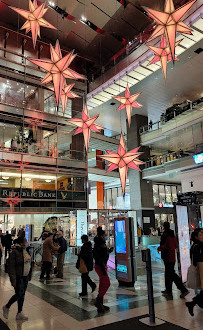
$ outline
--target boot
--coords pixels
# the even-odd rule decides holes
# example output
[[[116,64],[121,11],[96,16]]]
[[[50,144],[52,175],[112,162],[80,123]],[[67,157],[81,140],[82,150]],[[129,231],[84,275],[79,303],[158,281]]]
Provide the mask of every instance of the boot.
[[[101,302],[105,310],[105,311],[109,311],[111,309],[109,307],[104,305],[103,302],[103,296],[101,299]]]
[[[105,311],[105,309],[102,303],[102,297],[101,299],[98,295],[96,299],[95,305],[97,308],[98,313],[104,313]]]
[[[194,316],[194,312],[193,311],[195,304],[192,300],[191,302],[187,302],[185,303],[191,316]]]

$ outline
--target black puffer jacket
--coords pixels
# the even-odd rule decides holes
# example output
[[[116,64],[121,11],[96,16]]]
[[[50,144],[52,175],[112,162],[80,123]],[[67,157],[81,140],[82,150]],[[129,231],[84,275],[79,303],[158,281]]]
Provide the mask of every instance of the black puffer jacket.
[[[109,258],[109,250],[106,245],[104,240],[101,237],[97,236],[94,239],[94,243],[93,256],[95,260],[95,265],[97,265],[101,267],[104,272],[105,272],[105,267]]]
[[[84,243],[81,248],[80,254],[79,256],[84,260],[88,271],[92,271],[93,269],[93,256],[92,245],[90,241],[89,241],[85,243]]]
[[[61,254],[67,251],[67,243],[65,239],[63,238],[65,237],[59,237],[57,241],[60,247],[58,251],[59,254]]]
[[[23,277],[24,267],[24,260],[23,251],[23,247],[17,244],[16,244],[12,250],[12,251],[9,256],[8,263],[8,273],[12,284],[15,283],[17,278]],[[32,266],[30,270],[29,276],[31,279],[32,268]]]
[[[203,242],[198,241],[200,240],[195,240],[195,241],[192,246],[190,252],[191,259],[193,260],[193,264],[196,268],[198,262],[203,262]]]

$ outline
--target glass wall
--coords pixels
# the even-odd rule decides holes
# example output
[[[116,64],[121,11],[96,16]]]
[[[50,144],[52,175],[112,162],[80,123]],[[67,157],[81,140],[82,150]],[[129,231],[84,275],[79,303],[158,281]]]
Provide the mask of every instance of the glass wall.
[[[122,191],[121,187],[112,188],[106,189],[104,190],[105,208],[106,209],[130,210],[130,193],[129,186],[126,186],[125,195],[125,197],[123,197]]]
[[[171,185],[157,184],[153,184],[153,195],[154,205],[157,206],[158,206],[159,203],[161,203],[165,206],[169,205],[173,205],[174,204],[172,203],[177,201],[177,193],[181,192],[181,185]]]

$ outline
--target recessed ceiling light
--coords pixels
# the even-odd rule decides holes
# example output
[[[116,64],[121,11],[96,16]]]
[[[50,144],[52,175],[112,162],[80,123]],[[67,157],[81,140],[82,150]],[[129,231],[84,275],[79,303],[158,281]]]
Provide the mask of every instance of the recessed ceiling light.
[[[31,181],[31,178],[25,178],[26,181]]]
[[[49,179],[44,180],[48,183],[50,183],[52,181]]]
[[[5,180],[9,179],[9,177],[5,176],[1,177]]]

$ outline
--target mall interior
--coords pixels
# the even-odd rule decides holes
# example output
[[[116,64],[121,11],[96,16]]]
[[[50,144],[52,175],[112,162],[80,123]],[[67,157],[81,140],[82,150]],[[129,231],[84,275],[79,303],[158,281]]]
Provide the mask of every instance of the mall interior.
[[[0,229],[3,236],[14,228],[25,227],[25,235],[33,251],[34,270],[25,297],[24,312],[30,319],[25,322],[15,320],[17,304],[12,305],[8,320],[3,317],[2,308],[14,292],[5,269],[4,246],[0,270],[0,330],[103,329],[149,329],[152,325],[160,329],[203,329],[203,309],[196,305],[194,318],[189,314],[185,302],[194,298],[195,292],[192,288],[185,299],[181,299],[177,287],[173,286],[173,297],[166,297],[160,292],[165,289],[164,278],[164,264],[157,250],[165,221],[176,234],[178,244],[175,270],[185,283],[190,262],[191,233],[196,228],[202,228],[203,203],[203,4],[201,0],[32,0],[1,0],[0,5]],[[107,314],[98,314],[94,301],[98,293],[99,279],[94,269],[90,274],[98,288],[83,298],[78,295],[81,290],[81,275],[75,265],[82,244],[80,235],[87,234],[93,247],[98,225],[105,229],[107,246],[114,249],[109,258],[107,266],[111,285],[104,298],[106,304],[110,309]],[[40,282],[40,268],[42,261],[42,236],[43,226],[46,231],[61,230],[68,246],[65,258],[63,279],[52,276],[50,281]],[[143,249],[149,249],[151,254],[154,304],[157,324],[145,324],[141,320],[149,317],[149,285],[146,274],[146,263],[142,257]],[[128,253],[122,258],[122,247],[118,247],[117,221],[125,221],[123,236]],[[53,265],[56,265],[56,255],[53,255]]]

